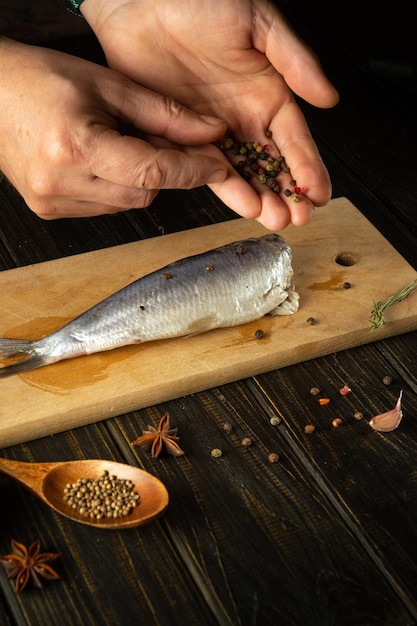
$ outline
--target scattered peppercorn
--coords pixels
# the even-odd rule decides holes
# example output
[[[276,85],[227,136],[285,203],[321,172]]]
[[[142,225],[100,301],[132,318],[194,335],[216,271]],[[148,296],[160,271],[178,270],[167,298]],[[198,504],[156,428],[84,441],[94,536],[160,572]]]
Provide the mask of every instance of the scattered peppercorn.
[[[318,395],[320,393],[320,389],[317,387],[312,387],[310,390],[310,394],[316,396],[314,395]]]
[[[384,376],[382,380],[383,384],[387,386],[391,385],[392,381],[392,380],[391,376],[387,375],[385,376]]]
[[[326,405],[330,403],[330,398],[325,397],[318,399],[319,404],[322,406]]]
[[[211,450],[211,456],[214,458],[218,458],[222,457],[222,450],[218,448],[215,448]]]
[[[312,424],[307,424],[304,428],[304,432],[307,434],[312,434],[315,430],[315,426]]]
[[[278,416],[275,415],[270,418],[270,424],[273,426],[278,426],[281,422],[281,418]]]
[[[351,284],[350,282],[344,282],[343,284],[343,288],[346,289],[350,289],[352,285]]]
[[[309,317],[308,319],[307,317],[306,323],[310,325],[314,325],[316,323],[316,319],[313,317]]]
[[[214,267],[211,265],[207,264],[205,267],[206,271],[213,271]]]
[[[223,426],[223,430],[228,433],[230,433],[233,429],[232,424],[229,422],[224,422]]]
[[[332,426],[336,428],[342,425],[342,421],[341,418],[335,418],[332,422]]]
[[[248,437],[244,437],[241,441],[241,445],[244,447],[247,447],[251,446],[252,442],[252,440]]]
[[[279,455],[276,453],[272,452],[268,454],[268,461],[271,463],[275,463],[279,461]]]
[[[172,278],[172,274],[168,273],[163,273],[162,276],[163,279],[168,280]]]
[[[261,329],[257,329],[255,332],[255,337],[258,339],[262,339],[264,336],[264,331]]]
[[[362,412],[358,411],[355,411],[353,415],[353,416],[356,420],[360,420],[364,417],[363,416]]]
[[[350,387],[349,387],[346,385],[344,385],[341,389],[340,387],[339,393],[344,396],[348,395],[351,391]]]

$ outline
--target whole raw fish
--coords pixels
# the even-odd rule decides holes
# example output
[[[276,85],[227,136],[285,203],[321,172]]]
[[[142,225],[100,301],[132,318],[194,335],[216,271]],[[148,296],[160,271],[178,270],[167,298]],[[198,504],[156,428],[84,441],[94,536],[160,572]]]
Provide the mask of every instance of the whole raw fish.
[[[243,240],[174,262],[131,283],[91,308],[55,332],[39,340],[0,339],[0,377],[36,368],[69,358],[108,350],[127,345],[199,333],[215,328],[236,326],[258,319],[268,313],[275,315],[294,313],[298,308],[298,294],[294,291],[291,247],[278,234],[268,234],[260,238]]]

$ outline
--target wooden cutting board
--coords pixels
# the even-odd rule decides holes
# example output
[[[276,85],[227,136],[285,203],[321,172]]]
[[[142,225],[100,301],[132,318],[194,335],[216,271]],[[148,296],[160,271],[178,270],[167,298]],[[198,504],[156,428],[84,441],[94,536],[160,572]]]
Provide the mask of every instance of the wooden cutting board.
[[[288,227],[282,234],[292,246],[296,288],[300,295],[300,309],[295,315],[287,317],[270,317],[236,328],[215,330],[205,334],[127,347],[104,353],[73,359],[0,380],[0,448],[103,419],[232,381],[408,331],[417,328],[417,293],[387,311],[385,324],[381,330],[371,330],[369,318],[374,300],[382,300],[416,277],[416,272],[347,199],[340,198],[317,210],[315,219],[305,227]],[[170,262],[230,242],[252,236],[260,236],[267,231],[256,222],[241,219],[7,271],[0,273],[0,336],[34,339],[54,330],[102,299],[133,280]],[[264,338],[257,339],[254,332],[259,329],[264,330]],[[306,322],[311,316],[317,321],[312,325]],[[343,285],[347,282],[352,285],[348,290]]]

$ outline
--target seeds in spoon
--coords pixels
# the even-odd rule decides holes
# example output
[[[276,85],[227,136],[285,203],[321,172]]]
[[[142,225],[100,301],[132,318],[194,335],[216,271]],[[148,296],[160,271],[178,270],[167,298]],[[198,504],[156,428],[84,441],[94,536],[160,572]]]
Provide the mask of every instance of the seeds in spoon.
[[[130,514],[135,507],[139,504],[139,496],[135,490],[133,481],[119,478],[104,470],[99,478],[81,478],[73,483],[68,483],[64,489],[64,499],[72,508],[85,517],[95,519],[124,517]]]

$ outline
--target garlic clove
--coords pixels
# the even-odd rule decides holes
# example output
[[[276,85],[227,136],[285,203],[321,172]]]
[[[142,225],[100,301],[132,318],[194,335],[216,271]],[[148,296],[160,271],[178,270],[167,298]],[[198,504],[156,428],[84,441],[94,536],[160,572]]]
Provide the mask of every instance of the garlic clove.
[[[401,403],[402,395],[403,391],[401,390],[396,404],[394,408],[389,411],[376,416],[371,419],[369,423],[371,427],[378,431],[383,432],[389,432],[397,428],[401,421],[403,415],[401,407]]]

